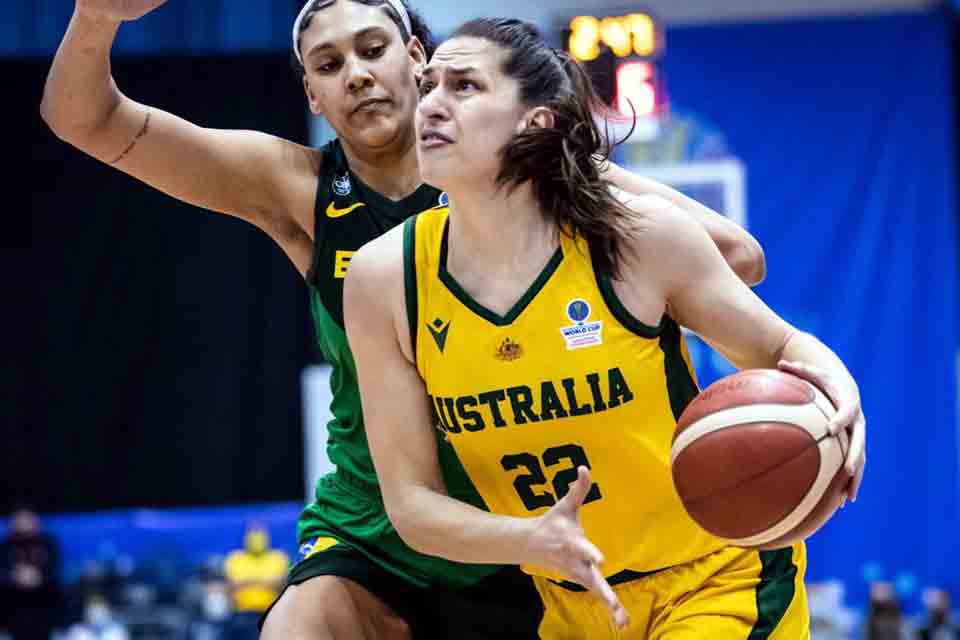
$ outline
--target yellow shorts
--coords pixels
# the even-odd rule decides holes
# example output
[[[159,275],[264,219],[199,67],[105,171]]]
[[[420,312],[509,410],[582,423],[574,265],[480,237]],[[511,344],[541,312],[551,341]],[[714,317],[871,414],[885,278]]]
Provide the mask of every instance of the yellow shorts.
[[[629,640],[689,640],[705,638],[711,640],[808,640],[810,636],[806,595],[803,581],[806,567],[806,550],[802,543],[789,548],[770,552],[758,552],[729,547],[693,562],[615,585],[614,590],[630,614],[632,624],[621,632],[614,628],[606,608],[592,593],[572,591],[545,578],[535,577],[535,582],[545,605],[545,614],[538,634],[542,640],[601,640],[606,638]]]

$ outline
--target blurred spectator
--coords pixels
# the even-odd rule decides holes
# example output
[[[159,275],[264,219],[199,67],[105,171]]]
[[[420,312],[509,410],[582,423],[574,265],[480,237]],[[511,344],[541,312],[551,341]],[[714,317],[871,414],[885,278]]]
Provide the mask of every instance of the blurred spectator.
[[[20,508],[13,513],[8,537],[0,545],[0,606],[3,610],[1,627],[5,627],[15,640],[48,640],[60,616],[61,596],[59,581],[60,563],[59,548],[55,540],[42,531],[39,519],[34,512],[26,508]]]
[[[83,621],[70,627],[67,633],[66,640],[129,640],[129,634],[125,626],[116,619],[109,603],[105,597],[98,595],[91,595],[85,603]]]
[[[266,529],[257,522],[248,526],[244,539],[244,549],[235,551],[229,554],[225,563],[225,576],[232,594],[233,608],[235,612],[232,637],[237,638],[245,637],[258,638],[257,622],[261,614],[272,604],[279,594],[289,566],[288,556],[282,551],[270,549],[270,537]]]
[[[954,623],[951,618],[949,593],[940,589],[929,589],[924,592],[923,597],[926,613],[926,618],[919,627],[917,634],[917,640],[960,640],[960,625]]]
[[[230,599],[230,590],[226,582],[216,579],[209,579],[204,582],[204,592],[198,616],[190,622],[187,636],[187,640],[228,640],[233,637],[233,626],[241,625],[239,636],[250,636],[243,627],[243,621],[236,622],[231,619],[232,609]]]
[[[870,587],[870,599],[869,610],[866,621],[866,640],[906,640],[909,636],[893,584],[889,582],[873,582]]]
[[[810,615],[811,637],[817,640],[847,640],[856,626],[856,613],[844,604],[845,590],[842,582],[836,580],[823,582],[812,582],[807,585],[808,593],[808,604]]]

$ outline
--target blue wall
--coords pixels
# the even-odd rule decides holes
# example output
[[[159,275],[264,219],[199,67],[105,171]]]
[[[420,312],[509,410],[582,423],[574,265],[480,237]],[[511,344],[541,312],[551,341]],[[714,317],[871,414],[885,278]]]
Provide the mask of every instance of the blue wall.
[[[244,0],[240,2],[221,0],[185,1],[173,0],[153,11],[143,20],[126,23],[119,33],[115,53],[136,55],[165,53],[185,55],[219,53],[289,51],[291,44],[291,28],[301,4],[296,0]],[[74,5],[73,0],[62,0],[38,2],[31,0],[4,0],[0,9],[0,57],[52,56],[68,24]]]
[[[810,577],[847,579],[857,600],[865,597],[864,574],[900,579],[906,593],[913,577],[917,586],[936,583],[960,587],[960,549],[958,532],[956,379],[957,327],[956,245],[957,181],[948,22],[940,15],[859,19],[670,30],[663,68],[674,105],[698,112],[725,134],[733,153],[743,160],[748,170],[748,203],[751,228],[766,249],[770,276],[757,291],[773,308],[800,327],[816,333],[844,359],[859,382],[868,425],[868,465],[860,500],[842,511],[810,541]]]

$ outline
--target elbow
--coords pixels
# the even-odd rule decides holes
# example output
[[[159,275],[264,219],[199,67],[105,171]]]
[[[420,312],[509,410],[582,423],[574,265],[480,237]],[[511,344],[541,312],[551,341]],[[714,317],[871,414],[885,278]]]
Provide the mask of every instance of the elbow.
[[[402,541],[414,551],[428,555],[438,555],[431,547],[427,538],[423,534],[422,528],[418,526],[418,520],[412,512],[399,505],[393,504],[385,498],[385,505],[388,518]]]
[[[63,141],[74,146],[81,146],[82,140],[85,134],[88,133],[88,128],[79,126],[69,120],[67,116],[63,114],[63,110],[56,107],[52,100],[45,95],[40,105],[40,115],[42,119],[47,125],[53,134]]]
[[[80,149],[84,149],[88,147],[96,140],[97,136],[105,131],[108,123],[119,105],[119,101],[107,108],[88,113],[81,107],[73,107],[49,92],[45,92],[39,107],[40,116],[54,134],[61,140]]]
[[[62,139],[60,123],[58,121],[56,117],[56,112],[47,94],[45,93],[41,101],[39,111],[42,119],[56,136]]]
[[[761,246],[754,238],[750,237],[748,241],[738,243],[729,251],[728,260],[733,270],[741,280],[751,287],[760,284],[766,278],[766,265],[765,254]]]

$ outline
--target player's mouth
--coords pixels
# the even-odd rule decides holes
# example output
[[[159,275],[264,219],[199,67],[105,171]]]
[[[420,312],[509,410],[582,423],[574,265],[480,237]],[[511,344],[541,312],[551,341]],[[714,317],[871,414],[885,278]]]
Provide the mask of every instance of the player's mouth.
[[[381,111],[390,106],[392,103],[389,99],[383,98],[369,98],[361,101],[355,106],[350,115],[366,112],[376,112]]]
[[[424,149],[435,149],[453,143],[453,140],[449,137],[435,130],[426,129],[421,133],[420,140],[420,146]]]

